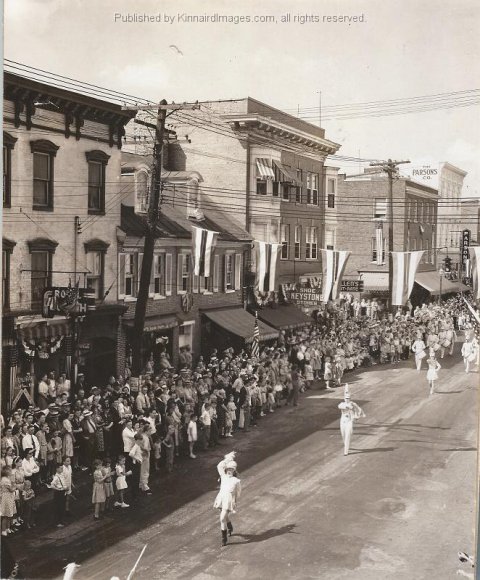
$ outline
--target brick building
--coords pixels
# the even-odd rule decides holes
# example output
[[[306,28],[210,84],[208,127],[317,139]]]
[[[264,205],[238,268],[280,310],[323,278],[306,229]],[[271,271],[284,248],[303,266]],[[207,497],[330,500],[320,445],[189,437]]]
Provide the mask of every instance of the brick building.
[[[116,281],[116,227],[120,222],[119,183],[121,156],[120,148],[125,125],[132,116],[116,105],[15,75],[6,72],[4,79],[4,122],[3,145],[4,174],[2,255],[3,261],[2,302],[3,306],[2,381],[4,406],[9,406],[21,391],[20,380],[29,372],[34,379],[25,381],[27,398],[33,396],[38,377],[49,371],[74,373],[70,364],[75,353],[81,369],[99,381],[116,372],[117,364],[115,342],[123,306],[118,304],[115,293],[107,292]],[[97,303],[95,312],[87,314],[74,330],[70,317],[56,314],[51,319],[42,315],[43,292],[46,287],[75,287],[77,281],[80,288],[91,287]],[[78,351],[72,337],[77,332]]]
[[[346,276],[363,279],[366,293],[376,294],[385,298],[388,296],[388,201],[389,189],[388,178],[383,174],[375,174],[367,170],[364,177],[347,178],[339,174],[336,202],[337,208],[336,249],[352,250],[347,267]],[[438,204],[438,190],[405,178],[394,179],[393,189],[394,251],[403,251],[424,250],[424,254],[418,270],[422,272],[436,272],[436,231]],[[384,247],[382,264],[377,264],[376,239],[376,227],[382,228]],[[431,283],[435,292],[438,285],[437,275],[421,275],[417,278],[426,284]]]
[[[227,210],[230,218],[250,233],[253,239],[283,244],[279,267],[280,282],[291,282],[304,273],[319,272],[319,249],[324,241],[325,172],[324,163],[327,156],[333,154],[339,149],[339,145],[328,140],[323,129],[282,112],[251,98],[202,104],[201,109],[178,115],[174,125],[180,140],[169,148],[169,163],[178,170],[198,171],[202,178],[198,188],[207,208],[209,203],[215,203]]]
[[[157,228],[151,284],[146,316],[144,338],[144,360],[152,354],[157,364],[161,353],[166,352],[174,363],[178,362],[179,349],[188,345],[195,355],[210,352],[213,347],[226,348],[231,345],[240,346],[252,338],[254,318],[244,310],[244,264],[250,245],[251,236],[228,213],[204,198],[201,193],[202,175],[196,171],[179,171],[163,170],[162,175],[162,198],[161,213]],[[123,200],[121,225],[118,236],[123,236],[119,247],[118,286],[118,299],[124,302],[127,310],[123,317],[127,358],[131,340],[143,245],[144,219],[148,203],[150,172],[149,159],[142,156],[123,152],[122,185],[132,193]],[[193,225],[219,232],[213,263],[213,274],[207,279],[193,275],[191,258]],[[262,323],[260,330],[262,339],[274,338],[278,333]]]

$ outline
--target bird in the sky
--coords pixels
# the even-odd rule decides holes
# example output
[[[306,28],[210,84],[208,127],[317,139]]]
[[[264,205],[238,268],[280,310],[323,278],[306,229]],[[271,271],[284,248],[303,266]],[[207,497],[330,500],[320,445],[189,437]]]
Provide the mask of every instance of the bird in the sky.
[[[175,45],[169,45],[169,49],[170,48],[175,51],[181,56],[183,56],[183,52]]]

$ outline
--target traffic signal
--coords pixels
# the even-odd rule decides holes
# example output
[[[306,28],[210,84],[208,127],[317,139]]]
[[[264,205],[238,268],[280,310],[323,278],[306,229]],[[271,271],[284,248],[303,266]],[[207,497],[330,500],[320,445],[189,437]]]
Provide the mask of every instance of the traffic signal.
[[[452,263],[452,259],[451,258],[447,256],[444,260],[444,269],[447,273],[451,272]]]

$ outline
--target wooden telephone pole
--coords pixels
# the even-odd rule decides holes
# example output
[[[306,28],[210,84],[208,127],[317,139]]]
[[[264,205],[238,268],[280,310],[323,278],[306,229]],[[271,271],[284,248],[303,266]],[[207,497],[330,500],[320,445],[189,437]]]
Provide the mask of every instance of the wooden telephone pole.
[[[162,158],[163,143],[165,138],[165,123],[167,115],[167,110],[195,109],[199,108],[199,104],[167,104],[167,100],[163,100],[158,104],[155,132],[155,140],[153,152],[153,160],[151,174],[151,190],[147,218],[145,225],[145,238],[144,242],[142,266],[136,302],[133,332],[132,357],[132,376],[139,376],[143,370],[142,349],[143,336],[154,252],[156,228],[158,224],[160,213]],[[155,107],[147,105],[135,107],[121,107],[125,110],[151,110]]]
[[[389,185],[389,189],[388,206],[389,210],[388,215],[388,222],[389,226],[388,231],[388,243],[389,267],[388,271],[389,279],[389,294],[390,308],[393,313],[394,308],[392,304],[393,274],[393,257],[392,253],[394,250],[394,226],[393,203],[393,180],[398,174],[398,165],[403,164],[410,163],[410,161],[393,161],[389,158],[387,162],[370,163],[370,166],[374,167],[378,167],[388,175]]]

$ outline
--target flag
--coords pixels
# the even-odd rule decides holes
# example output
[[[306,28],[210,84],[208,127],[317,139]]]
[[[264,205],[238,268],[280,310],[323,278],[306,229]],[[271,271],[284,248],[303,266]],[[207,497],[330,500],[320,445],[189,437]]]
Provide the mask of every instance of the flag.
[[[256,289],[260,292],[273,292],[277,291],[277,265],[281,244],[275,243],[270,244],[265,242],[255,240],[254,245],[256,257]]]
[[[465,297],[462,294],[462,297],[472,315],[473,315],[478,324],[480,325],[480,316],[478,312],[474,310],[474,309],[471,304],[467,301]]]
[[[470,269],[472,280],[473,292],[473,296],[474,300],[480,300],[480,246],[469,246],[470,264]]]
[[[323,249],[321,249],[322,255],[322,270],[323,274],[322,283],[322,303],[328,303],[328,301],[337,299],[341,287],[341,283],[345,269],[350,253],[349,251],[338,251]]]
[[[259,340],[260,336],[258,322],[258,318],[257,311],[255,311],[255,320],[254,324],[253,337],[251,349],[251,354],[252,358],[259,358]]]
[[[192,251],[194,266],[194,276],[209,277],[213,271],[212,262],[213,264],[213,255],[218,235],[218,232],[213,231],[202,228],[196,226],[192,226],[193,231],[192,240]]]
[[[383,250],[384,246],[383,227],[383,223],[378,221],[376,228],[376,262],[378,266],[384,263],[384,259]]]
[[[424,251],[415,251],[411,252],[392,252],[393,272],[392,297],[392,305],[405,305],[411,293],[415,279],[416,272]]]

